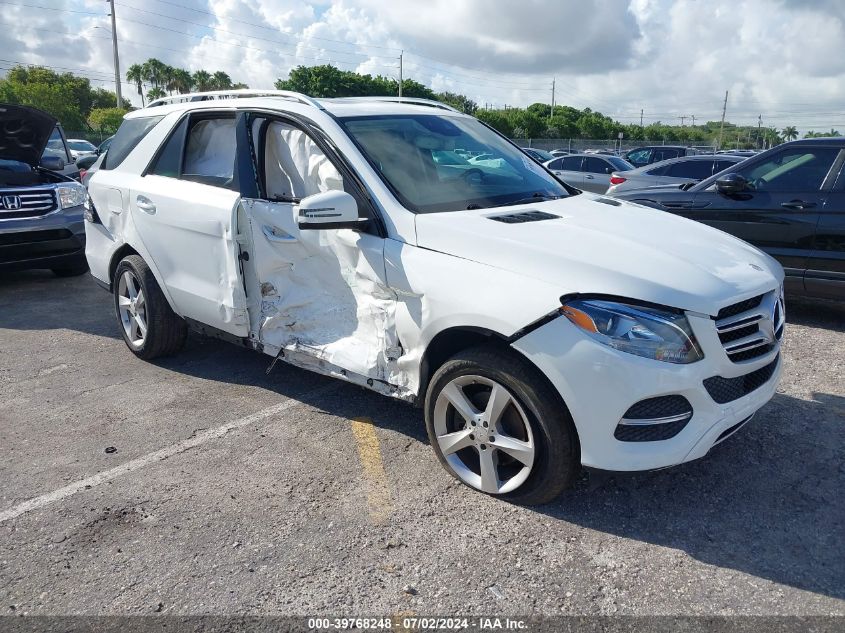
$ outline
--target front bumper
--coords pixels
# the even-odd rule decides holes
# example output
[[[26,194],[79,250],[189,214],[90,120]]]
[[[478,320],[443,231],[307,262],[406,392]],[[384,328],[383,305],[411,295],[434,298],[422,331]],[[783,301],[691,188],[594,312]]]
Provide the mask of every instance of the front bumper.
[[[565,318],[557,318],[516,341],[513,345],[539,368],[559,391],[571,414],[580,438],[582,465],[598,469],[617,471],[633,471],[663,468],[702,457],[721,439],[724,433],[747,419],[771,399],[775,392],[782,370],[779,343],[770,352],[751,361],[736,363],[729,360],[719,339],[713,322],[709,317],[688,315],[691,326],[705,355],[704,359],[685,366],[642,358],[612,349],[588,338]],[[690,420],[673,438],[655,441],[620,441],[614,435],[617,425],[632,405],[646,399],[678,394],[687,399],[694,411]],[[760,370],[772,364],[771,376],[761,385],[742,396],[722,404],[716,402],[704,386],[704,381],[715,376],[734,378]]]
[[[85,232],[82,205],[54,212],[41,217],[0,221],[0,271],[46,268],[61,268],[83,264],[85,260]]]

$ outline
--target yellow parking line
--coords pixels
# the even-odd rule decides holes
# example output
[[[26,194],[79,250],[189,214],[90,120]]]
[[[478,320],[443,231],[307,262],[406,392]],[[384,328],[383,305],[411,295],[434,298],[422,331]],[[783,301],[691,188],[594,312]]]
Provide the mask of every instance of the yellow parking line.
[[[370,520],[376,525],[384,523],[392,512],[392,502],[377,436],[371,420],[365,417],[359,417],[352,420],[352,431],[355,438],[360,459],[362,464],[364,477],[367,488],[367,497]]]

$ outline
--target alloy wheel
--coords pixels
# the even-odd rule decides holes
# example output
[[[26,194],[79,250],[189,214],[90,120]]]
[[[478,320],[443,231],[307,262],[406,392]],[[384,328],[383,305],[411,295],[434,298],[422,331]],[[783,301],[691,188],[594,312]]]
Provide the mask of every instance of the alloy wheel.
[[[503,494],[517,489],[530,475],[535,457],[535,443],[529,418],[516,398],[507,388],[491,379],[477,375],[464,375],[451,380],[438,394],[434,409],[434,429],[440,451],[453,472],[466,484],[490,494]]]
[[[147,312],[144,292],[135,274],[129,270],[125,270],[121,276],[118,285],[118,306],[119,316],[128,342],[135,350],[143,346],[147,333]]]

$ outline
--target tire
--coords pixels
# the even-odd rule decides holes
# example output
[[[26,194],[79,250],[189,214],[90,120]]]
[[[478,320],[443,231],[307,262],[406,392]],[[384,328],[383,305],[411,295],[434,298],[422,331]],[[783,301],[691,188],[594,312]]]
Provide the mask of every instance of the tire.
[[[146,262],[139,255],[129,255],[122,260],[116,268],[112,284],[115,312],[121,334],[128,347],[137,357],[148,360],[177,353],[184,346],[187,335],[187,327],[184,321],[173,312]],[[127,287],[131,280],[136,298],[134,303],[130,298],[134,292]],[[145,333],[140,327],[138,316],[146,329]]]
[[[429,384],[424,407],[426,427],[431,445],[444,468],[465,485],[522,505],[537,505],[550,502],[571,484],[580,471],[580,448],[574,424],[558,394],[539,371],[516,352],[505,348],[485,346],[461,351],[443,364],[435,373]],[[486,410],[491,399],[498,400],[501,415],[497,418],[495,402]],[[453,402],[458,399],[465,414],[461,414]],[[496,477],[490,477],[490,463]],[[466,399],[461,400],[455,389]],[[497,396],[491,398],[495,387]]]
[[[79,276],[87,272],[89,268],[86,260],[83,260],[78,263],[69,266],[65,266],[51,269],[54,275],[62,278]]]

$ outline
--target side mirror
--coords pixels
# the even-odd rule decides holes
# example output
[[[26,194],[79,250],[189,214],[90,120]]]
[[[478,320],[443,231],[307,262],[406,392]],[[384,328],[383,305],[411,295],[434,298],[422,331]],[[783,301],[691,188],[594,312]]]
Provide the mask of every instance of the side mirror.
[[[40,167],[48,170],[55,171],[60,171],[64,169],[65,165],[65,161],[61,157],[49,155],[50,156],[43,156],[40,162]]]
[[[299,228],[305,230],[309,229],[316,230],[324,229],[359,228],[368,220],[359,218],[358,206],[356,200],[348,193],[344,191],[334,190],[312,195],[302,199],[299,204],[298,219]]]
[[[731,173],[720,177],[716,180],[715,185],[717,191],[722,194],[729,195],[740,193],[748,188],[748,181],[741,175],[735,173]]]

